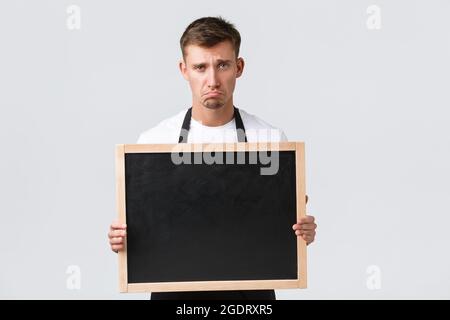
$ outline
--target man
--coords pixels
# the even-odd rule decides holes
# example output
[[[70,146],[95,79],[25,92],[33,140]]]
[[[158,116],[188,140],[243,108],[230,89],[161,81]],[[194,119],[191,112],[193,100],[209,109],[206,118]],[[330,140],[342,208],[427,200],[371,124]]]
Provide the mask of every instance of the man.
[[[175,116],[163,121],[153,128],[141,134],[137,143],[187,143],[259,142],[269,141],[274,142],[287,141],[286,137],[282,131],[275,128],[255,116],[234,107],[233,96],[236,80],[242,75],[244,68],[244,60],[239,57],[240,35],[233,25],[221,18],[205,17],[192,22],[187,28],[180,39],[180,44],[183,57],[178,66],[183,76],[189,83],[192,94],[192,108],[186,109]],[[151,299],[275,299],[275,294],[273,290],[248,290],[244,291],[177,292],[169,293],[153,293]],[[302,237],[308,245],[314,241],[316,225],[313,216],[306,216],[292,226],[296,235]],[[111,248],[115,253],[124,248],[124,241],[126,234],[126,226],[113,221],[108,235]]]

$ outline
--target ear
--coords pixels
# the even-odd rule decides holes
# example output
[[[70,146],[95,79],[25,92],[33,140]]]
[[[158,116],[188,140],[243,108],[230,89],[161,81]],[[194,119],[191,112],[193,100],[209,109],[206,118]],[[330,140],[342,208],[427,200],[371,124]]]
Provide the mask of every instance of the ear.
[[[238,58],[237,61],[237,71],[236,78],[238,78],[242,75],[244,68],[245,63],[243,59],[244,58]]]
[[[182,75],[186,80],[188,80],[187,69],[186,63],[185,63],[184,59],[181,59],[179,62],[179,68]]]

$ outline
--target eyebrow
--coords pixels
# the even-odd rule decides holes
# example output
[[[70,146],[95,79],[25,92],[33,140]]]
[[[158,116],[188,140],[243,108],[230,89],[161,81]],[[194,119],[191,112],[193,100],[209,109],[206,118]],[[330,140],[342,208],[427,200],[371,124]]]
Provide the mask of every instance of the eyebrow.
[[[231,60],[224,60],[220,59],[216,61],[219,63],[230,63],[233,61]]]
[[[231,63],[232,61],[233,60],[228,60],[218,59],[217,62],[217,64],[224,63]],[[192,67],[204,67],[208,64],[206,63],[197,63],[192,65],[194,66]]]

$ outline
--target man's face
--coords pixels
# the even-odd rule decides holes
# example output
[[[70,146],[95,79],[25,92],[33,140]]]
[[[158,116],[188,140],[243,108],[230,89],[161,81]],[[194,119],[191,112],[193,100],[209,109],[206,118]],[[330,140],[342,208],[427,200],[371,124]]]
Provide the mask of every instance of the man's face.
[[[185,48],[185,60],[180,62],[180,69],[185,79],[189,81],[192,93],[194,105],[201,105],[210,109],[219,109],[233,102],[232,98],[237,78],[241,76],[244,66],[244,62],[242,58],[236,59],[235,52],[233,47],[230,41],[224,41],[210,48],[201,47],[196,45],[190,45]]]

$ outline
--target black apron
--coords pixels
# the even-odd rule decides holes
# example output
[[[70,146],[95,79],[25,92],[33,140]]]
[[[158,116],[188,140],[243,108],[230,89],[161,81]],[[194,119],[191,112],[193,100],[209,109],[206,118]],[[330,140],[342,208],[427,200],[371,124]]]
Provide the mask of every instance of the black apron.
[[[274,290],[244,290],[240,291],[236,290],[231,290],[227,291],[199,291],[187,292],[189,291],[181,292],[154,292],[151,296],[151,300],[275,300],[275,294]],[[238,142],[247,142],[247,138],[245,133],[245,129],[238,108],[234,107],[234,117],[236,126]],[[192,108],[189,108],[185,116],[179,138],[179,143],[187,143],[187,138],[190,127],[192,112]]]
[[[234,109],[234,117],[236,126],[238,142],[247,142],[247,138],[245,132],[245,128],[242,121],[239,111],[235,106]],[[178,143],[187,143],[188,133],[190,129],[190,126],[192,114],[192,108],[189,108],[185,116],[180,133],[179,139]]]

